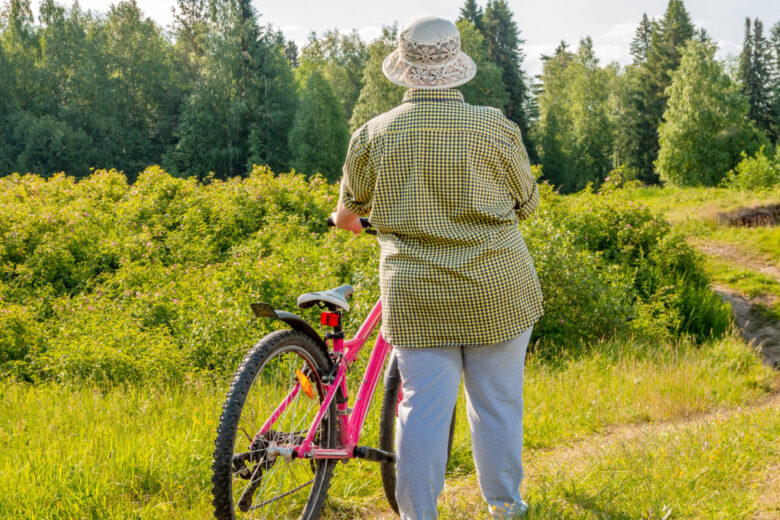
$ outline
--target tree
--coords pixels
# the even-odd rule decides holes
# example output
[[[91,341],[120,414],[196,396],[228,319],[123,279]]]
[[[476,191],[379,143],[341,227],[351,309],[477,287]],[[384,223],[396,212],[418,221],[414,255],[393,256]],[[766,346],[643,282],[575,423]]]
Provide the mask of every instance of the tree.
[[[249,0],[220,0],[210,3],[208,34],[204,41],[205,58],[198,80],[186,102],[176,131],[179,143],[165,154],[164,163],[169,169],[180,174],[204,176],[212,172],[223,178],[245,174],[252,163],[267,164],[276,170],[286,167],[289,161],[288,138],[294,115],[295,95],[292,73],[284,53],[284,40],[279,32],[257,26],[256,14]]]
[[[460,10],[460,15],[457,21],[458,22],[465,20],[469,22],[478,30],[484,33],[484,26],[483,21],[484,13],[481,7],[476,2],[476,0],[467,0]]]
[[[285,53],[285,43],[282,34],[267,27],[259,38],[254,69],[255,73],[251,97],[259,100],[253,121],[249,128],[248,142],[249,150],[248,170],[254,164],[268,165],[274,171],[284,171],[289,167],[290,155],[288,144],[288,137],[293,125],[297,101],[294,77]]]
[[[325,77],[317,65],[303,65],[297,69],[299,96],[299,103],[294,125],[289,138],[292,155],[292,164],[296,170],[311,174],[319,172],[333,182],[339,179],[350,136],[348,128],[343,115],[342,106]]]
[[[774,118],[772,135],[774,136],[774,142],[777,143],[780,138],[780,21],[776,22],[770,31],[770,40],[773,57],[771,64],[771,88]]]
[[[473,59],[477,68],[476,76],[469,82],[456,88],[463,93],[465,101],[474,105],[490,106],[502,109],[508,101],[508,94],[502,80],[502,70],[488,58],[486,42],[484,38],[470,21],[463,19],[456,23],[460,34],[462,50]]]
[[[206,0],[177,0],[176,6],[172,8],[173,14],[173,32],[175,40],[174,50],[177,66],[177,80],[183,82],[184,85],[191,85],[197,82],[201,67],[201,61],[205,55],[205,49],[208,26],[208,13]]]
[[[37,89],[40,79],[35,65],[39,49],[39,45],[29,0],[10,0],[0,13],[0,24],[3,28],[0,43],[5,54],[7,79],[10,88],[8,92],[11,104],[19,109],[34,109],[37,101]]]
[[[757,17],[753,23],[752,32],[750,18],[746,18],[745,25],[746,29],[743,47],[739,60],[738,76],[742,89],[749,102],[748,118],[755,123],[756,127],[775,140],[773,125],[775,119],[771,81],[772,58],[770,44],[763,35],[763,24]]]
[[[650,51],[653,33],[656,29],[656,25],[654,21],[648,18],[647,14],[643,13],[642,19],[636,29],[634,38],[631,43],[630,48],[630,52],[634,59],[634,64],[646,63]]]
[[[298,53],[299,55],[298,49],[296,43],[292,40],[286,42],[284,46],[284,54],[287,59],[290,66],[293,70],[299,66]]]
[[[368,59],[365,66],[363,84],[361,91],[350,118],[350,130],[353,131],[360,127],[372,118],[397,106],[401,101],[404,92],[404,88],[389,81],[382,72],[382,63],[386,56],[396,48],[397,25],[382,28],[382,35],[368,46]]]
[[[600,184],[613,167],[612,154],[615,133],[611,113],[612,109],[610,95],[616,72],[615,67],[601,68],[593,51],[593,43],[589,37],[582,40],[576,54],[569,52],[564,44],[560,45],[553,56],[545,60],[542,77],[542,90],[539,97],[540,117],[536,137],[543,166],[544,177],[565,192],[572,192],[583,188],[589,183]]]
[[[535,146],[529,141],[530,120],[528,113],[528,105],[530,101],[530,93],[526,76],[522,69],[522,64],[524,56],[520,46],[524,43],[512,13],[505,0],[489,0],[485,8],[483,19],[483,34],[487,42],[489,59],[497,65],[502,71],[502,79],[509,96],[504,108],[505,115],[518,125],[524,137],[529,156],[533,162],[536,158]]]
[[[730,80],[714,56],[715,47],[692,39],[684,49],[680,66],[672,75],[672,83],[669,89],[669,99],[663,122],[659,130],[660,148],[657,165],[662,180],[679,185],[717,185],[726,173],[738,163],[742,150],[751,155],[761,143],[757,133],[747,121],[748,103],[737,87]]]
[[[663,17],[659,21],[642,19],[637,30],[632,46],[634,64],[629,66],[619,89],[618,116],[619,135],[616,154],[631,175],[647,183],[656,183],[659,179],[654,166],[659,147],[658,131],[667,101],[666,90],[671,82],[670,75],[679,65],[681,47],[695,35],[695,29],[681,0],[670,0]],[[647,45],[648,29],[651,34]]]
[[[310,35],[307,44],[303,49],[301,55],[301,63],[308,62],[321,66],[322,71],[341,103],[346,122],[348,122],[363,85],[365,64],[368,58],[368,52],[366,44],[361,40],[356,30],[346,34],[341,33],[337,30],[328,30],[319,39],[315,32]]]
[[[102,51],[108,79],[104,87],[108,96],[102,98],[101,109],[105,117],[109,117],[115,132],[98,145],[110,150],[114,163],[110,166],[123,169],[131,179],[146,167],[158,161],[164,150],[173,138],[176,91],[171,72],[171,48],[165,38],[161,29],[152,19],[145,17],[135,0],[126,0],[112,6],[106,19],[102,37]]]

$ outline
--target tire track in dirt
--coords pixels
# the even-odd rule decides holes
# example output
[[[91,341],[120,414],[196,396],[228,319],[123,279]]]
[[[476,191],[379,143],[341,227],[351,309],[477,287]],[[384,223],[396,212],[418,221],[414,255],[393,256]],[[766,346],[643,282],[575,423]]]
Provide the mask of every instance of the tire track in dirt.
[[[690,243],[703,254],[727,261],[748,269],[761,273],[774,279],[780,284],[780,268],[767,262],[763,256],[758,254],[751,254],[736,246],[727,242],[711,240],[691,239]]]
[[[560,445],[552,448],[529,450],[524,453],[524,464],[526,471],[523,488],[536,480],[535,475],[549,474],[556,467],[576,468],[582,466],[606,451],[643,439],[676,432],[718,420],[725,420],[745,412],[773,407],[780,407],[780,375],[775,380],[773,393],[751,404],[733,408],[724,408],[698,413],[671,421],[618,426],[607,428],[604,432]],[[454,520],[487,517],[485,505],[480,494],[475,473],[448,480],[438,503],[449,511],[448,517]],[[759,498],[759,512],[753,520],[775,520],[780,503],[780,462],[767,469],[765,480],[761,487]],[[368,509],[356,518],[385,520],[398,519],[396,515],[386,507],[382,509]],[[383,497],[379,497],[377,502],[382,503]]]
[[[722,299],[730,304],[735,323],[746,341],[759,349],[766,363],[776,369],[780,369],[780,323],[767,317],[762,306],[771,306],[778,300],[773,294],[762,297],[751,298],[729,287],[721,285],[717,285],[712,288]],[[691,239],[691,243],[701,253],[754,271],[770,277],[780,283],[780,270],[777,266],[767,263],[762,256],[751,254],[733,245],[720,241],[707,241],[699,239]]]

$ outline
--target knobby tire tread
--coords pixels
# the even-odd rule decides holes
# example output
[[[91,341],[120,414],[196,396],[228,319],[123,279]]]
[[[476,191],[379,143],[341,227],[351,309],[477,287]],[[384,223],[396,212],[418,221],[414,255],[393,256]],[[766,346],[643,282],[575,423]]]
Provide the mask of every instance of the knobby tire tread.
[[[232,457],[238,425],[245,400],[263,363],[277,351],[289,344],[294,344],[304,348],[311,357],[321,375],[330,369],[331,361],[311,337],[302,332],[294,330],[281,330],[270,333],[254,345],[244,357],[235,373],[224,402],[217,432],[212,470],[212,487],[214,515],[217,520],[235,520],[232,492]],[[316,520],[319,516],[329,489],[336,460],[323,460],[317,467],[317,476],[322,466],[324,474],[320,479],[321,484],[315,496],[310,495],[299,520]],[[333,447],[337,441],[338,433],[335,406],[332,402],[324,421],[328,420],[328,447]]]

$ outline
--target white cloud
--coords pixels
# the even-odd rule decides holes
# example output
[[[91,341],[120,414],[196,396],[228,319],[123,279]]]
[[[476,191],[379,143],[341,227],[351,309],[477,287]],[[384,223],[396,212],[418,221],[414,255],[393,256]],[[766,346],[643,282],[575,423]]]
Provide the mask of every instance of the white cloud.
[[[525,53],[524,68],[530,77],[533,77],[542,73],[542,66],[543,64],[541,58],[542,54],[551,55],[557,46],[557,42],[556,44],[545,44],[525,45],[523,49]]]
[[[593,38],[596,55],[603,66],[612,62],[617,62],[624,65],[631,61],[630,50],[630,44],[635,34],[637,23],[621,23],[614,26],[607,31]]]
[[[358,33],[363,40],[368,42],[377,38],[381,35],[382,31],[381,27],[371,26],[366,26],[359,29]]]

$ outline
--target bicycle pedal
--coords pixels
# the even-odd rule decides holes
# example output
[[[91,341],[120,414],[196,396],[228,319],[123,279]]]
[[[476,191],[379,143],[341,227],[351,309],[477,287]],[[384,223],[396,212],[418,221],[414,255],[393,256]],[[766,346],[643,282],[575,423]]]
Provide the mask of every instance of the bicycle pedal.
[[[378,449],[365,446],[355,446],[353,453],[354,457],[381,463],[395,463],[396,459],[395,454],[393,453]]]

